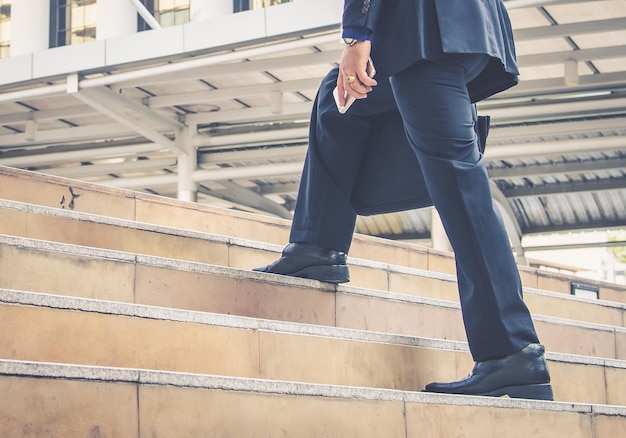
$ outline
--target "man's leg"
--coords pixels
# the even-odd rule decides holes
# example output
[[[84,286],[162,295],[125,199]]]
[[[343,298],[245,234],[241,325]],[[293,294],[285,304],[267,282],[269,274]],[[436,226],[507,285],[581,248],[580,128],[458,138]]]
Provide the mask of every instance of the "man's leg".
[[[348,252],[352,239],[356,217],[356,213],[351,203],[351,197],[361,164],[377,115],[394,109],[395,104],[389,83],[384,81],[364,100],[358,101],[343,115],[338,112],[332,93],[336,83],[338,69],[333,69],[325,78],[319,90],[311,117],[309,146],[303,170],[291,232],[290,242],[306,243],[344,252]]]
[[[455,252],[459,274],[459,284],[463,313],[470,347],[475,359],[480,361],[510,354],[537,340],[529,313],[522,299],[521,285],[518,272],[503,223],[492,201],[484,160],[477,147],[469,98],[466,87],[464,67],[459,61],[422,61],[392,79],[392,85],[409,139],[418,157],[430,195],[438,211]]]
[[[333,95],[338,73],[337,67],[331,71],[322,82],[312,111],[308,150],[302,175],[290,237],[290,243],[283,251],[282,257],[270,265],[253,269],[258,271],[309,278],[336,283],[350,281],[346,263],[347,255],[352,239],[356,217],[356,212],[350,200],[358,174],[363,155],[366,151],[370,133],[376,121],[374,115],[395,110],[395,102],[388,82],[377,88],[367,99],[358,101],[343,115],[338,112]],[[399,132],[400,138],[406,141],[403,133]]]
[[[486,380],[476,377],[470,380],[435,386],[443,392],[476,393],[486,395],[500,395],[501,383],[514,387],[510,395],[535,398],[550,398],[549,376],[544,366],[539,366],[536,373],[509,373],[501,363],[492,361],[514,356],[517,362],[537,361],[540,365],[545,363],[543,359],[543,347],[537,345],[538,341],[530,314],[523,300],[520,278],[503,223],[492,200],[484,160],[478,149],[472,123],[471,106],[466,86],[467,58],[449,58],[437,61],[421,61],[390,79],[409,141],[418,157],[430,196],[439,213],[455,253],[462,311],[471,352],[476,362],[495,364],[495,371],[481,364],[480,369],[487,369]]]

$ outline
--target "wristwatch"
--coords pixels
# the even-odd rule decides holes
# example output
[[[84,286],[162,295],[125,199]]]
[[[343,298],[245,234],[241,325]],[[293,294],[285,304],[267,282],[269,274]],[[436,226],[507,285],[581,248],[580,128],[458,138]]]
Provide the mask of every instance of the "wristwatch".
[[[343,42],[350,47],[354,46],[358,41],[357,39],[353,38],[342,38]]]

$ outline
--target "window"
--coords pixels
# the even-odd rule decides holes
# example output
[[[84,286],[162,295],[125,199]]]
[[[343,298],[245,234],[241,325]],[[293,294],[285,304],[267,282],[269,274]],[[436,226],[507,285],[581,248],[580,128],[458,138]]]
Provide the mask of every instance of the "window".
[[[165,27],[182,24],[189,22],[190,16],[190,0],[154,0],[157,4],[155,11],[155,17],[163,27]]]
[[[61,46],[81,43],[96,40],[97,9],[96,0],[51,0],[51,47]]]
[[[11,3],[7,0],[0,0],[0,58],[10,57],[11,20],[10,19],[11,15]]]
[[[190,21],[190,0],[142,0],[142,2],[163,28],[165,27],[184,24]],[[141,31],[150,29],[150,27],[139,15],[138,20],[138,30]]]
[[[271,6],[279,4],[292,2],[294,0],[234,0],[234,12],[238,12],[243,11]]]

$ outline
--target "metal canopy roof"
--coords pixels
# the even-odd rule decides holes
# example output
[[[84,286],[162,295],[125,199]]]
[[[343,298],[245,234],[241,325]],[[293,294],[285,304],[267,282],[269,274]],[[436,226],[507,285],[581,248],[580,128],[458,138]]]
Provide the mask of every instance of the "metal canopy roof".
[[[198,202],[289,218],[293,209],[307,143],[309,113],[319,81],[339,59],[340,0],[301,1],[199,23],[143,33],[116,40],[52,49],[28,59],[0,59],[0,80],[0,165],[12,166],[119,187],[176,197],[181,189],[178,176],[186,151],[198,148],[197,165],[191,176],[200,186]],[[502,207],[515,245],[519,248],[519,237],[531,233],[626,226],[626,0],[507,0],[514,29],[521,72],[521,84],[479,105],[479,112],[493,117],[486,155],[495,198]],[[431,218],[428,209],[358,219],[359,232],[393,238],[429,238]],[[173,39],[181,44],[171,49]]]

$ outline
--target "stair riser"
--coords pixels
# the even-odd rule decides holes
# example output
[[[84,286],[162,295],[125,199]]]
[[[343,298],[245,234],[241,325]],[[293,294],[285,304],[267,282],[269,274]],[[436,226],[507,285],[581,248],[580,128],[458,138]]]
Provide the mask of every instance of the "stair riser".
[[[398,301],[341,292],[325,292],[318,289],[208,273],[179,270],[126,262],[0,245],[0,288],[29,291],[211,312],[303,323],[307,323],[424,337],[465,341],[465,335],[459,308]],[[620,359],[626,359],[626,333],[560,325],[538,321],[537,327],[542,340],[550,351]],[[588,305],[588,314],[594,311],[600,312],[605,309]],[[434,286],[442,283],[431,279]]]
[[[0,209],[0,234],[99,248],[158,256],[218,265],[228,266],[228,246],[222,243],[196,239],[187,237],[85,221],[73,220],[63,217],[47,216],[14,210]]]
[[[328,384],[396,389],[412,391],[420,390],[430,381],[456,380],[465,376],[473,365],[469,353],[413,346],[381,343],[281,332],[127,316],[19,305],[0,304],[0,315],[4,335],[0,342],[0,358],[15,360],[147,369]],[[576,363],[550,361],[555,397],[561,401],[622,405],[626,405],[626,369]]]
[[[378,298],[337,293],[337,320],[341,327],[434,338],[466,341],[460,310],[451,308],[435,307],[422,304],[384,300]],[[592,328],[568,325],[560,325],[536,319],[535,326],[542,343],[551,351],[555,351],[586,356],[621,359],[626,360],[626,333],[619,331],[596,330]]]
[[[280,244],[287,240],[289,229],[288,221],[263,216],[240,214],[227,210],[152,196],[130,191],[111,188],[39,174],[19,172],[13,169],[0,168],[0,199],[7,199],[39,205],[101,215],[116,218],[183,228],[256,240],[261,236],[264,242]],[[72,194],[70,188],[76,197],[71,207]]]
[[[132,384],[9,377],[0,377],[0,392],[4,394],[20,394],[12,402],[0,405],[0,434],[4,436],[59,436],[70,437],[105,436],[130,438],[167,437],[257,437],[284,436],[304,438],[335,437],[352,438],[447,437],[460,436],[471,438],[499,437],[524,438],[537,435],[553,437],[584,438],[611,438],[620,436],[626,426],[626,418],[620,416],[596,415],[585,413],[427,404],[422,403],[329,398]]]

